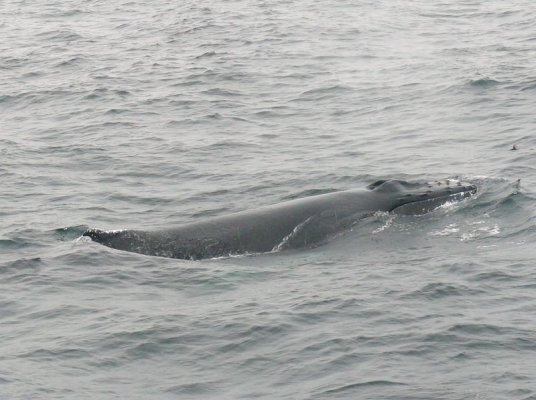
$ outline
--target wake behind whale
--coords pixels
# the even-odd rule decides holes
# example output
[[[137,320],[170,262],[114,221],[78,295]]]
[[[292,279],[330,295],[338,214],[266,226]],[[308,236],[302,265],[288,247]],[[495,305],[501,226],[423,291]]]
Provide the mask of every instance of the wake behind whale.
[[[348,229],[365,216],[378,211],[397,212],[408,214],[422,214],[430,211],[447,202],[462,199],[475,194],[477,189],[475,185],[449,180],[441,182],[414,183],[397,180],[381,180],[370,185],[365,189],[357,189],[341,191],[303,198],[187,224],[174,228],[155,231],[131,230],[106,231],[97,229],[89,229],[82,235],[90,237],[94,241],[112,248],[149,255],[193,260],[251,253],[262,253],[274,251],[312,247],[321,243],[333,235]]]

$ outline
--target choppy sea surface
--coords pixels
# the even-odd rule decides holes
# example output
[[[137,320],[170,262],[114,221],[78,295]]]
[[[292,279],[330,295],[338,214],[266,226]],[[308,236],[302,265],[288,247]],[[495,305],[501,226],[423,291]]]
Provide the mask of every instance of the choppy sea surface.
[[[0,395],[1,399],[536,399],[536,12],[533,1],[386,1],[248,0],[210,1],[2,1],[0,5]],[[113,250],[79,237],[86,227],[156,229],[332,190],[364,187],[377,179],[433,180],[457,177],[478,184],[477,196],[421,216],[375,214],[327,244],[310,249],[199,261],[175,260]]]

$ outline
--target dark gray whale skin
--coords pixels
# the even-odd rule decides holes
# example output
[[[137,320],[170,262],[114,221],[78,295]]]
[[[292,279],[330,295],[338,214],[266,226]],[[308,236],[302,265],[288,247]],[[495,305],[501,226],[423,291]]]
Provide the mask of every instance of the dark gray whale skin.
[[[476,186],[462,182],[448,181],[421,183],[412,183],[398,180],[376,181],[366,188],[335,192],[288,201],[279,204],[212,218],[198,222],[194,222],[173,228],[155,231],[131,230],[106,231],[95,229],[89,229],[82,235],[90,237],[94,241],[112,248],[149,255],[193,260],[242,254],[270,252],[285,249],[311,247],[319,244],[331,236],[349,228],[365,216],[378,211],[399,212],[406,214],[423,214],[449,201],[461,199],[476,193]]]

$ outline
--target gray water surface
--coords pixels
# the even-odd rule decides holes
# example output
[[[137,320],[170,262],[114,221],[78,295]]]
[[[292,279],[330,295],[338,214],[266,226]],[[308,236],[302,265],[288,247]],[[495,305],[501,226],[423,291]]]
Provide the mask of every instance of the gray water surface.
[[[532,1],[210,1],[6,1],[0,5],[0,397],[10,399],[536,399],[536,162],[536,10]],[[116,251],[79,237],[86,227],[156,229],[333,190],[363,187],[379,179],[433,180],[457,177],[478,184],[477,196],[421,216],[374,214],[327,244],[312,249],[191,262]]]

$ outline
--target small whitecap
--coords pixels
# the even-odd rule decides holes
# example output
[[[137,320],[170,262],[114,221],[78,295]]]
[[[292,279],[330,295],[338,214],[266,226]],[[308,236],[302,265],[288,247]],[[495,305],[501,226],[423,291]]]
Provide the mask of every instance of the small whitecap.
[[[394,214],[382,211],[377,211],[373,216],[378,219],[379,222],[384,221],[383,225],[377,228],[372,231],[372,234],[378,234],[392,226],[394,219],[395,221],[396,215]]]
[[[469,241],[474,239],[475,238],[475,234],[470,232],[468,233],[463,233],[460,239],[462,241]]]
[[[490,226],[480,226],[474,229],[470,232],[464,233],[461,237],[461,241],[466,241],[475,239],[480,238],[494,236],[498,235],[501,231],[501,230],[498,224],[495,224]]]
[[[432,232],[433,237],[434,236],[448,236],[459,232],[461,230],[457,227],[457,223],[452,223],[440,230]]]

